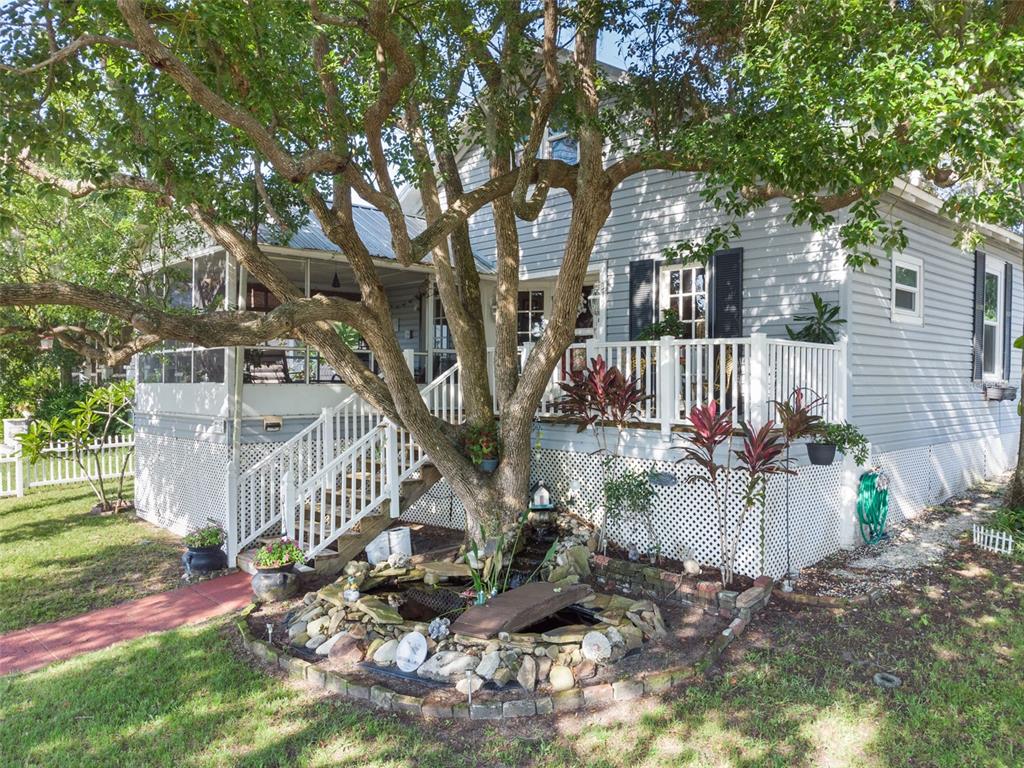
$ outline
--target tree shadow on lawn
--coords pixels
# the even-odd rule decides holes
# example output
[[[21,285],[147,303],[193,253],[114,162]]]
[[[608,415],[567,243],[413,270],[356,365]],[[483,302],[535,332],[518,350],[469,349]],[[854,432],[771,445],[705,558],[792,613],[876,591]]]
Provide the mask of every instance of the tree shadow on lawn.
[[[312,762],[334,765],[442,766],[477,765],[475,753],[464,752],[423,726],[412,727],[397,716],[379,715],[357,705],[302,692],[235,657],[223,636],[223,621],[156,635],[53,666],[40,672],[0,681],[0,711],[5,722],[0,744],[9,764],[104,766],[306,765]]]
[[[56,620],[143,596],[168,590],[180,585],[181,566],[178,551],[159,540],[110,545],[72,556],[56,556],[48,562],[34,564],[31,569],[12,569],[0,579],[0,631]]]

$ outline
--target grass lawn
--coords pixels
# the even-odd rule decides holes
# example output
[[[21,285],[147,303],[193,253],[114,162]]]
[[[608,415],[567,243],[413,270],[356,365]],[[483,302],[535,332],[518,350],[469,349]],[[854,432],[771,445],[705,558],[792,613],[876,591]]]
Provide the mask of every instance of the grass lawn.
[[[31,490],[25,497],[0,499],[0,632],[77,615],[87,611],[172,588],[179,584],[181,546],[177,536],[126,515],[98,516],[87,514],[96,500],[86,484]]]
[[[834,613],[818,609],[793,610],[774,603],[724,656],[720,674],[660,701],[637,703],[593,715],[500,724],[458,722],[430,724],[385,714],[318,693],[273,676],[238,655],[234,630],[226,620],[152,636],[26,675],[0,681],[0,753],[7,764],[51,766],[321,766],[426,767],[495,766],[659,768],[663,766],[832,766],[1007,766],[1024,766],[1024,568],[1020,563],[966,549],[889,596],[881,605]],[[870,680],[879,669],[899,674],[905,683],[897,690],[878,689]]]

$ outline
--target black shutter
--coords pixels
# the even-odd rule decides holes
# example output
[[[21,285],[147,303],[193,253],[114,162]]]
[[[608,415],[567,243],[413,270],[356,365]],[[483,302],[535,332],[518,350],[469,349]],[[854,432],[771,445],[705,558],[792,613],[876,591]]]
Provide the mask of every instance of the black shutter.
[[[654,309],[655,305],[655,259],[629,262],[629,291],[630,295],[629,308],[629,338],[634,341],[643,330],[647,328],[655,319]]]
[[[1011,364],[1011,351],[1013,339],[1012,326],[1013,280],[1013,268],[1010,263],[1006,263],[1004,269],[1004,295],[1003,318],[1003,378],[1008,380],[1010,376]]]
[[[973,362],[972,379],[977,380],[983,379],[983,350],[984,328],[984,288],[986,268],[986,258],[984,253],[980,251],[975,251],[973,326]]]
[[[739,248],[715,253],[712,258],[709,292],[711,299],[709,336],[715,338],[730,338],[743,336],[742,297],[743,271],[743,249]]]

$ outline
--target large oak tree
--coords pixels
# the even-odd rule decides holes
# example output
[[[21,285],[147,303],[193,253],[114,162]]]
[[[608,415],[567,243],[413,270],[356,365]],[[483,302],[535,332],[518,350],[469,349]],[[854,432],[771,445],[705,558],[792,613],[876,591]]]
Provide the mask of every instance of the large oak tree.
[[[61,281],[0,284],[0,305],[71,305],[116,316],[147,339],[178,339],[209,346],[249,344],[290,335],[318,349],[362,397],[414,432],[467,509],[471,532],[482,518],[507,523],[521,510],[527,491],[531,423],[550,374],[573,337],[577,305],[595,242],[612,209],[612,194],[627,178],[656,169],[700,174],[723,222],[674,252],[699,259],[726,242],[739,218],[776,197],[792,201],[790,221],[822,228],[839,224],[850,263],[871,259],[869,246],[901,247],[901,227],[879,212],[879,201],[897,179],[916,170],[947,192],[947,209],[971,240],[971,221],[1019,222],[1024,151],[1020,139],[1024,55],[1019,4],[900,0],[705,0],[649,2],[314,0],[305,3],[270,0],[66,2],[44,1],[7,4],[0,34],[0,96],[5,104],[0,150],[6,179],[22,174],[74,197],[133,190],[186,215],[283,302],[267,316],[222,310],[196,316],[170,313],[143,299]],[[479,277],[468,234],[472,215],[489,205],[495,225],[497,296],[495,370],[503,455],[494,475],[480,474],[460,451],[454,429],[430,416],[401,354],[379,272],[353,221],[352,204],[362,198],[385,215],[400,266],[430,261],[458,354],[468,422],[493,421]],[[521,248],[516,220],[536,220],[552,188],[565,189],[573,202],[548,322],[521,371],[516,346],[516,302]],[[359,300],[304,296],[251,237],[254,199],[261,217],[281,228],[309,212],[346,256],[358,282]],[[556,122],[578,138],[578,163],[536,158],[548,124]],[[485,183],[468,188],[458,166],[459,150],[470,143],[482,147],[491,171]],[[334,321],[356,328],[375,354],[384,377],[372,375],[337,335]],[[428,227],[415,237],[408,231],[398,193],[406,183],[418,191]],[[618,47],[626,72],[604,69],[597,60],[598,40]]]

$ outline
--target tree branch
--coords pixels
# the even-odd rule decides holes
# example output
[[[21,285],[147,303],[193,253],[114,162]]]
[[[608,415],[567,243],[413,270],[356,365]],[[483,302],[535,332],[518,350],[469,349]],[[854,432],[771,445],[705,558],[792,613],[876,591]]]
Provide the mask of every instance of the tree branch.
[[[74,56],[80,50],[95,45],[108,45],[137,51],[137,47],[133,41],[102,34],[83,34],[64,47],[56,50],[47,58],[34,64],[19,68],[11,65],[0,63],[0,72],[5,72],[15,75],[28,75],[64,61]]]

